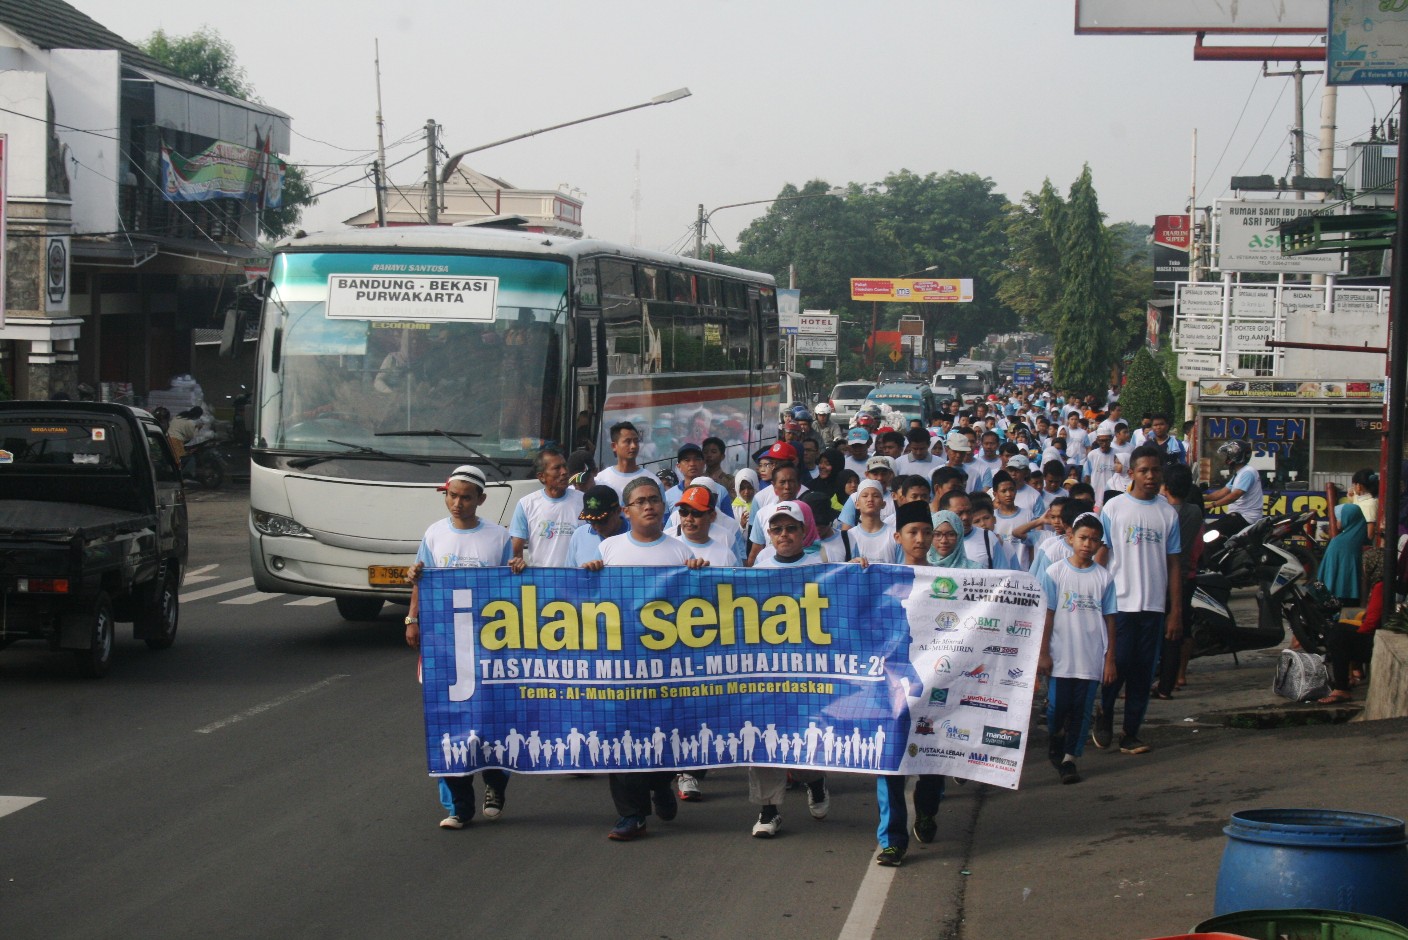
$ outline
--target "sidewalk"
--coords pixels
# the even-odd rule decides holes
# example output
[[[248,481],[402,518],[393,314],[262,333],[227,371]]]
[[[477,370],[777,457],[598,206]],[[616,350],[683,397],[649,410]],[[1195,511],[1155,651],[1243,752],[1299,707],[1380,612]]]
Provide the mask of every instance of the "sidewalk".
[[[967,938],[1145,938],[1180,934],[1213,915],[1213,899],[1229,815],[1238,810],[1275,807],[1333,808],[1408,817],[1408,719],[1253,730],[1223,727],[1215,712],[1271,706],[1282,711],[1315,710],[1276,698],[1270,690],[1278,650],[1242,654],[1240,669],[1227,656],[1192,663],[1189,686],[1172,701],[1153,701],[1143,736],[1154,748],[1148,755],[1130,756],[1088,748],[1080,765],[1084,782],[1063,787],[1044,757],[1046,734],[1035,723],[1020,791],[986,788],[976,807],[959,811],[974,814],[957,936]],[[967,820],[952,819],[949,831],[961,832]],[[950,921],[953,912],[942,911],[935,921]]]

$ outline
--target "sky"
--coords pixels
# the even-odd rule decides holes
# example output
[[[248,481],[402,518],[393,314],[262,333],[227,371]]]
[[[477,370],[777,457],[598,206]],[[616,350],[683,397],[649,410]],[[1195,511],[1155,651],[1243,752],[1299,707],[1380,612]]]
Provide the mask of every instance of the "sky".
[[[305,165],[320,191],[346,183],[303,213],[304,229],[329,229],[375,203],[363,170],[375,145],[374,43],[379,41],[388,160],[391,181],[403,188],[424,183],[423,125],[433,117],[449,152],[626,106],[686,85],[692,97],[501,146],[466,158],[469,166],[525,189],[580,189],[587,235],[676,252],[689,246],[697,209],[772,198],[789,182],[870,183],[902,168],[917,173],[970,172],[993,179],[996,191],[1016,200],[1048,178],[1064,193],[1089,162],[1106,220],[1152,224],[1154,215],[1186,211],[1193,174],[1192,141],[1196,129],[1198,206],[1227,195],[1231,175],[1289,175],[1294,97],[1291,78],[1261,77],[1261,63],[1194,62],[1192,36],[1075,36],[1073,0],[881,0],[868,4],[830,0],[650,0],[525,0],[516,4],[435,0],[246,0],[238,4],[173,4],[166,0],[71,0],[79,9],[134,43],[158,29],[181,36],[207,25],[232,42],[257,94],[294,119],[290,161]],[[1389,89],[1340,89],[1337,144],[1362,138],[1395,107]],[[735,248],[738,233],[769,207],[761,205],[711,211],[712,238]],[[1321,76],[1304,79],[1309,175],[1315,174],[1320,125]]]

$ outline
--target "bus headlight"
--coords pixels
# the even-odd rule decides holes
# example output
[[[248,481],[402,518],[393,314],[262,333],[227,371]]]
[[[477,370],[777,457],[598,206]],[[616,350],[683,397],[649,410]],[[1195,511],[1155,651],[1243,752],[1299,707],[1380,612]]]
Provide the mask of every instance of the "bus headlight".
[[[305,527],[290,518],[280,515],[252,509],[251,516],[254,527],[263,535],[308,538],[313,537]]]

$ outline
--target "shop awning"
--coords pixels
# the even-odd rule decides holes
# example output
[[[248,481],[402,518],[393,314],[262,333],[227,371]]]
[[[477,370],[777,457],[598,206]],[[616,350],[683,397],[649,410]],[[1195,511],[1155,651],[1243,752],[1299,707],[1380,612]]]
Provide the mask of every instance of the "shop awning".
[[[164,128],[253,148],[259,147],[262,138],[271,137],[273,152],[284,154],[289,153],[291,118],[286,113],[267,106],[228,95],[215,89],[137,66],[127,65],[128,82],[150,82],[153,90],[154,124]]]

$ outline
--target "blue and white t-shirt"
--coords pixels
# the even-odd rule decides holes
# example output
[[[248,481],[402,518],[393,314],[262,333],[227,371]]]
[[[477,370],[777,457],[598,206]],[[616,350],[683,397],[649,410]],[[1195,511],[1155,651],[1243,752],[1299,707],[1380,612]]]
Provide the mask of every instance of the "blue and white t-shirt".
[[[681,540],[663,534],[653,542],[641,542],[628,532],[604,539],[598,547],[598,556],[607,566],[670,566],[687,564],[694,556]]]
[[[1104,528],[1103,542],[1109,547],[1109,569],[1115,584],[1119,611],[1128,613],[1165,611],[1168,591],[1168,556],[1180,554],[1181,542],[1177,513],[1161,495],[1144,501],[1127,492],[1110,499],[1099,514]]]
[[[506,566],[511,556],[511,544],[508,530],[497,524],[480,518],[473,529],[462,529],[455,527],[451,518],[447,517],[433,524],[427,529],[417,553],[417,560],[429,568],[484,567]]]
[[[569,546],[571,537],[578,527],[584,524],[579,517],[583,507],[583,494],[574,487],[568,487],[564,495],[556,499],[550,498],[545,490],[538,490],[520,499],[515,508],[508,530],[511,537],[526,540],[529,554],[528,564],[533,567],[568,567]]]
[[[1117,613],[1116,593],[1113,580],[1106,570],[1093,563],[1087,568],[1078,568],[1068,558],[1052,563],[1040,577],[1047,609],[1054,612],[1049,651],[1053,661],[1052,674],[1053,678],[1072,678],[1098,681],[1102,679],[1109,634],[1103,617]]]
[[[1260,477],[1256,470],[1249,467],[1242,467],[1228,485],[1229,489],[1242,491],[1242,495],[1227,506],[1227,513],[1239,513],[1249,525],[1259,520],[1264,516],[1262,486]]]

